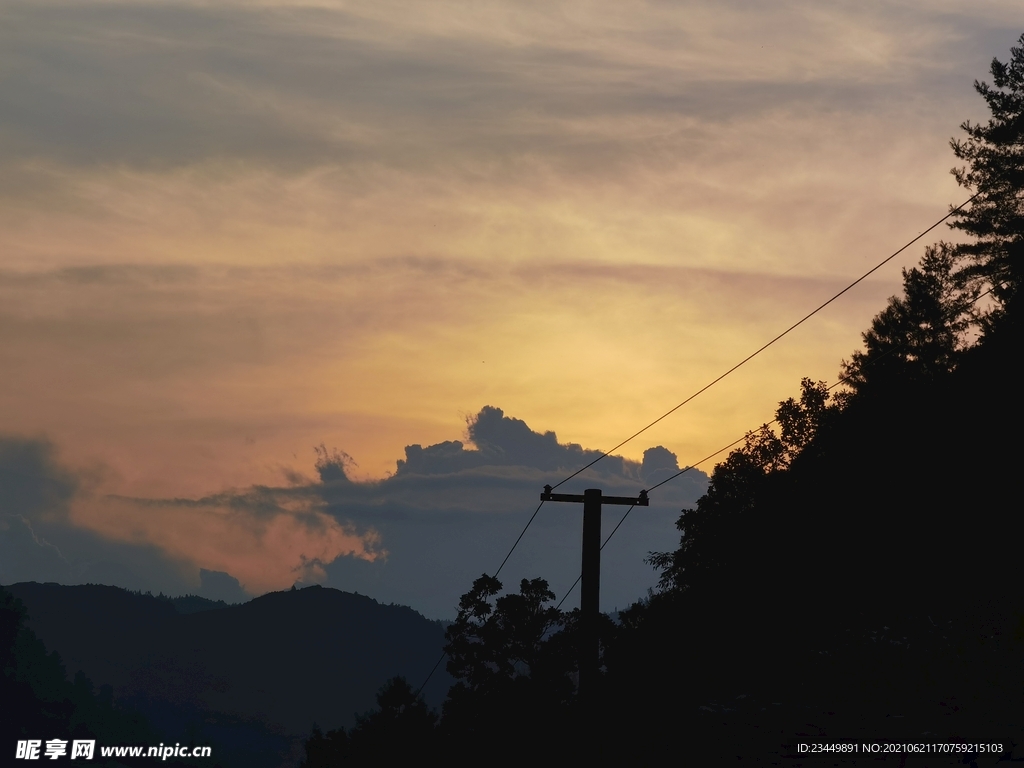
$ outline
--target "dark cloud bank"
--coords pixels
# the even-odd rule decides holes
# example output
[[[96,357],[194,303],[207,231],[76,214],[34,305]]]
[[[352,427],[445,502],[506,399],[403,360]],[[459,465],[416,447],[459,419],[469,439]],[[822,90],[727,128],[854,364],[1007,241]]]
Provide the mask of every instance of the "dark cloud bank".
[[[372,562],[346,556],[321,565],[326,585],[413,607],[431,617],[453,617],[458,598],[481,573],[494,571],[537,506],[540,490],[600,455],[579,445],[559,443],[554,432],[539,433],[494,407],[486,407],[468,423],[468,444],[457,440],[427,446],[409,445],[393,476],[378,482],[353,482],[345,472],[349,458],[339,451],[320,449],[316,466],[318,479],[275,488],[255,487],[199,499],[138,500],[148,515],[176,505],[230,507],[255,519],[284,510],[315,510],[328,513],[356,531],[376,530],[387,556]],[[111,542],[72,523],[68,511],[77,494],[87,493],[87,479],[62,466],[52,445],[40,439],[0,437],[0,584],[31,580],[67,583],[102,583],[174,594],[194,593],[235,603],[247,596],[232,575],[174,561],[154,546]],[[639,598],[656,582],[656,573],[643,561],[649,552],[673,548],[679,540],[673,524],[681,508],[691,505],[705,490],[708,476],[694,469],[656,491],[649,508],[636,508],[603,553],[603,607],[610,610]],[[560,596],[578,576],[582,511],[574,504],[549,504],[544,506],[500,577],[508,584],[516,584],[520,578],[543,576]],[[642,464],[611,456],[561,488],[569,493],[600,486],[606,494],[632,495],[678,471],[676,456],[660,446],[646,450]],[[613,507],[605,510],[604,532],[610,532],[627,508]]]

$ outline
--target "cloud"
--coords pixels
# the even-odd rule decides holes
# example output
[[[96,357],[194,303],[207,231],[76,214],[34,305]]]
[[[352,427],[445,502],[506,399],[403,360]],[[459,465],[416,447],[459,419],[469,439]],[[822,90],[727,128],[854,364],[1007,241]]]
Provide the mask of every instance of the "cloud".
[[[355,462],[344,452],[321,447],[316,451],[318,479],[301,481],[293,474],[288,486],[230,490],[197,499],[142,499],[82,492],[73,472],[61,466],[48,443],[8,438],[0,468],[9,475],[20,467],[32,472],[30,481],[17,483],[1,496],[5,518],[0,534],[0,549],[22,554],[5,562],[0,580],[108,581],[128,588],[157,588],[170,593],[197,592],[228,601],[300,583],[322,583],[405,604],[437,617],[452,616],[458,598],[481,572],[493,571],[517,535],[543,486],[601,455],[574,444],[559,443],[554,432],[539,432],[490,405],[468,420],[466,437],[475,448],[457,439],[427,446],[409,445],[394,474],[384,480],[356,482],[347,476]],[[606,552],[606,608],[629,603],[654,584],[656,574],[642,561],[651,550],[675,547],[677,534],[672,524],[682,506],[692,504],[706,487],[707,475],[693,470],[652,497],[652,507],[639,509]],[[545,576],[557,590],[569,588],[578,569],[579,509],[549,505],[504,571],[504,578]],[[567,490],[599,483],[607,495],[637,494],[644,482],[678,468],[675,455],[661,447],[646,451],[644,464],[610,456],[565,486]],[[605,524],[610,527],[626,509],[608,509]],[[47,522],[44,541],[31,526]],[[57,490],[45,496],[47,482]],[[148,556],[156,565],[143,566]]]
[[[200,496],[215,488],[271,482],[267,468],[329,436],[359,454],[361,471],[379,478],[407,443],[440,444],[456,411],[496,401],[535,423],[556,423],[569,443],[609,445],[761,345],[766,327],[789,317],[911,235],[962,198],[949,176],[948,137],[985,108],[969,86],[1015,40],[1016,4],[761,4],[745,2],[501,4],[76,2],[13,1],[0,12],[0,215],[0,365],[10,376],[0,389],[4,432],[48,434],[67,451],[99,456],[125,479],[124,496]],[[776,370],[678,434],[652,437],[680,455],[704,455],[764,417],[802,376],[830,377],[879,304],[873,296],[853,299]],[[883,300],[899,281],[895,263],[877,292]]]
[[[734,274],[727,269],[554,262],[539,270],[515,264],[484,268],[455,258],[333,266],[111,265],[27,273],[0,270],[0,367],[8,371],[0,397],[7,432],[46,431],[76,464],[101,459],[126,482],[109,490],[127,496],[201,496],[221,487],[280,483],[279,466],[294,454],[305,463],[310,446],[329,438],[359,454],[355,474],[379,477],[394,469],[396,455],[408,463],[429,458],[401,455],[405,444],[443,444],[458,404],[478,410],[484,400],[507,402],[534,423],[558,423],[571,443],[610,446],[764,343],[767,316],[776,330],[843,284],[836,278]],[[788,369],[769,370],[770,383],[727,398],[727,409],[708,415],[707,426],[659,432],[653,439],[683,457],[704,456],[763,420],[799,378]],[[800,361],[819,349],[814,369],[802,362],[798,373],[829,377],[859,338],[859,318],[867,320],[893,290],[883,283],[862,286],[857,295],[829,312],[833,322],[801,333]],[[549,457],[540,435],[537,449],[548,464],[523,459],[526,466],[547,467],[556,453],[582,459],[581,449],[559,448]],[[481,441],[489,440],[486,419],[478,425]],[[640,445],[630,446],[626,455],[640,460]]]
[[[959,52],[993,38],[1013,5],[993,4],[988,15],[954,6],[938,13],[932,3],[902,8],[829,8],[799,3],[768,7],[744,2],[639,3],[625,8],[613,2],[524,7],[511,14],[496,5],[432,4],[430,8],[389,3],[370,9],[338,4],[305,7],[288,4],[82,3],[17,2],[5,4],[0,45],[8,68],[19,74],[0,83],[8,158],[46,158],[72,165],[116,164],[152,168],[194,165],[215,158],[293,170],[324,165],[365,168],[379,164],[414,171],[497,162],[512,173],[541,163],[571,174],[606,177],[633,163],[656,168],[669,150],[714,151],[707,139],[717,129],[790,112],[841,110],[860,115],[895,108],[912,93],[918,101],[941,92],[959,57],[934,52]]]
[[[130,544],[155,546],[169,558],[200,568],[225,571],[236,577],[250,595],[286,588],[296,582],[317,583],[324,581],[324,566],[345,555],[372,561],[385,554],[377,549],[378,535],[372,530],[358,532],[346,524],[315,509],[308,508],[295,494],[285,494],[288,498],[280,499],[273,489],[258,489],[242,494],[229,493],[198,500],[147,500],[131,498],[105,497],[76,503],[72,523],[111,540]]]
[[[0,583],[23,581],[57,581],[63,583],[112,583],[135,589],[160,589],[170,592],[184,591],[189,582],[181,564],[169,558],[158,548],[148,544],[127,546],[108,540],[96,532],[78,527],[72,519],[76,502],[89,496],[96,479],[93,471],[74,471],[61,462],[55,446],[47,439],[0,435]]]
[[[73,569],[58,545],[47,538],[48,528],[66,521],[68,506],[77,491],[79,483],[73,474],[60,467],[54,460],[54,447],[46,441],[0,437],[0,583],[13,581],[15,575],[32,580],[64,580],[72,577]]]
[[[554,432],[537,433],[532,430],[522,420],[505,416],[500,408],[485,406],[477,415],[467,420],[467,435],[477,449],[468,451],[461,441],[447,441],[424,448],[419,445],[406,446],[406,459],[398,461],[395,476],[449,474],[477,467],[511,466],[552,471],[580,466],[601,456],[600,451],[586,451],[578,444],[559,444]],[[620,457],[608,457],[601,469],[604,473],[617,472],[622,474],[626,465]]]
[[[0,584],[26,581],[74,583],[76,575],[73,568],[58,547],[38,532],[32,521],[20,515],[0,512]]]
[[[330,585],[413,606],[431,616],[452,617],[460,594],[483,572],[493,573],[537,507],[540,490],[600,456],[600,452],[558,441],[556,433],[534,431],[524,421],[506,415],[500,408],[486,406],[467,421],[466,442],[454,439],[426,446],[409,445],[394,474],[380,482],[354,483],[341,477],[310,487],[321,494],[330,515],[374,526],[390,556],[372,563],[343,558],[325,567]],[[654,492],[651,507],[634,509],[604,552],[603,606],[608,610],[631,603],[656,583],[657,574],[643,562],[648,553],[677,547],[678,533],[673,525],[682,508],[691,506],[706,488],[707,474],[693,469]],[[546,577],[560,598],[579,573],[581,510],[570,504],[545,504],[500,576],[514,584],[521,578]],[[646,451],[644,464],[615,456],[604,459],[561,488],[575,494],[588,487],[601,487],[606,495],[630,495],[679,471],[677,455],[660,446]],[[628,509],[609,507],[604,510],[604,531],[607,536]]]
[[[970,85],[1019,35],[1019,2],[866,4],[714,2],[423,3],[12,1],[0,11],[0,371],[0,432],[48,436],[62,451],[29,439],[18,450],[50,479],[6,490],[1,573],[64,574],[169,591],[198,589],[201,569],[226,573],[251,589],[292,579],[326,579],[448,615],[462,585],[499,562],[535,506],[538,489],[698,390],[964,197],[949,176],[948,137],[985,110]],[[802,377],[830,378],[899,280],[897,263],[652,432],[579,480],[626,494],[673,472],[673,457],[703,457],[765,420]],[[646,510],[636,510],[604,555],[624,576],[607,580],[605,596],[625,602],[652,581],[642,555],[673,545],[675,517],[700,489],[683,476]],[[544,507],[509,570],[572,583],[579,544],[573,509]],[[325,464],[311,481],[309,446],[345,445],[360,464]],[[451,428],[462,408],[477,414],[464,435]],[[97,462],[107,468],[101,480],[76,469]]]
[[[229,604],[245,602],[251,597],[246,593],[237,579],[227,573],[219,571],[212,571],[200,568],[200,586],[199,595],[212,600],[222,600]]]
[[[645,484],[649,486],[667,480],[679,471],[677,455],[662,446],[655,446],[644,451],[642,463],[640,469],[640,475]]]
[[[25,520],[50,520],[66,517],[68,504],[78,489],[80,483],[73,473],[59,466],[55,458],[55,447],[46,440],[4,437],[0,437],[0,476],[3,492],[0,496],[0,514],[19,517]]]
[[[240,581],[250,595],[290,586],[297,581],[309,583],[325,580],[324,566],[344,555],[372,560],[383,555],[375,531],[360,531],[315,508],[316,497],[306,490],[298,492],[256,488],[244,493],[227,493],[197,500],[155,500],[127,498],[91,493],[82,476],[61,465],[51,444],[38,439],[0,438],[0,583],[29,580],[73,583],[110,581],[124,587],[154,589],[175,593],[204,588],[202,570],[223,572]],[[224,591],[224,583],[209,588]]]

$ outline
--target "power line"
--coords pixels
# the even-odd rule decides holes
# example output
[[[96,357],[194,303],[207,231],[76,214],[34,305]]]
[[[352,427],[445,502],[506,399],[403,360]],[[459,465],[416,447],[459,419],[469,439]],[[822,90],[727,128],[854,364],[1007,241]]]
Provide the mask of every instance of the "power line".
[[[414,695],[414,699],[419,697],[420,694],[434,674],[440,664],[448,654],[443,650],[440,656],[433,666],[430,672],[426,677],[423,682],[415,692]]]
[[[981,193],[980,191],[951,210],[941,218],[897,250],[779,334],[700,389],[660,416],[607,451],[603,453],[552,487],[556,488],[578,475],[652,427],[703,393],[773,345],[875,272],[935,228],[975,199]]]
[[[731,442],[714,453],[680,470],[673,475],[647,488],[647,496],[654,490],[684,474],[719,455],[724,453],[737,443],[741,442],[753,434],[753,430]],[[601,545],[602,551],[620,527],[626,520],[635,507],[630,507],[622,517],[615,525],[608,536]],[[864,366],[870,366],[901,348],[897,345],[864,361]],[[555,609],[561,608],[566,599],[583,579],[583,573],[581,573],[564,594]],[[842,376],[827,387],[829,391],[851,380],[851,376]],[[983,293],[977,295],[971,303],[976,304],[995,290],[994,286]],[[762,429],[776,423],[777,418],[763,424]]]
[[[558,483],[553,489],[573,478],[670,415],[769,347],[855,286],[937,226],[977,197],[979,192],[959,205],[917,236],[825,302],[743,360],[663,415]],[[648,493],[730,449],[747,438],[749,432],[741,437],[647,489]],[[494,574],[495,579],[515,550],[536,517],[545,502],[541,501]],[[629,507],[600,547],[602,551],[635,507]],[[447,654],[444,651],[416,692],[418,696]],[[582,579],[581,573],[556,606],[558,610]],[[896,351],[898,347],[894,347],[867,361],[864,365],[870,365]],[[848,381],[850,376],[843,376],[827,388],[831,390]],[[971,303],[975,303],[995,290],[993,286],[975,298]],[[778,422],[776,417],[761,426],[766,427]]]
[[[545,502],[542,500],[539,504],[523,529],[498,568],[492,577],[496,578],[507,562],[537,515]]]
[[[712,458],[729,449],[746,438],[746,434],[743,438],[739,438],[723,448],[688,466],[668,478],[657,484],[647,491],[648,495],[651,491],[693,469]],[[603,542],[600,548],[602,551],[635,507],[634,505],[628,508],[619,521]],[[579,583],[582,577],[581,573],[572,585],[566,592],[557,605],[556,610],[561,608],[561,606]]]
[[[528,529],[536,517],[544,503],[543,499],[538,505],[514,543],[499,566],[494,573],[492,577],[496,578],[503,568],[522,539]],[[448,654],[443,650],[440,656],[433,666],[430,672],[416,691],[414,696],[418,696],[429,681],[440,664]]]

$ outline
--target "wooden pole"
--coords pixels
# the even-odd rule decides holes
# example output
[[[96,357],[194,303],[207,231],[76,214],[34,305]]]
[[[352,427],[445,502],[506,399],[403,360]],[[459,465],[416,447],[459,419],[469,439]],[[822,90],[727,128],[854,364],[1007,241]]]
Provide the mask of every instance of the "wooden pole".
[[[579,665],[579,690],[581,699],[588,699],[592,697],[598,675],[599,663],[600,564],[602,493],[600,489],[587,489],[584,494],[582,550],[581,607],[581,639]]]
[[[646,491],[641,491],[638,497],[625,497],[603,496],[601,489],[587,489],[583,495],[552,493],[552,486],[545,486],[541,501],[583,503],[584,509],[582,548],[581,599],[581,616],[579,658],[579,696],[585,707],[593,701],[599,677],[600,651],[599,631],[600,625],[600,578],[601,518],[603,504],[639,506],[649,506]]]

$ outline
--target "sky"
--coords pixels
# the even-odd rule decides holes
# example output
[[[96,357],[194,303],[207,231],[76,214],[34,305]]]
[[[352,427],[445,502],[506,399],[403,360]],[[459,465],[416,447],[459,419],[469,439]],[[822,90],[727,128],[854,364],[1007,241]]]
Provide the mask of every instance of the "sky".
[[[960,123],[987,116],[973,85],[1024,31],[1018,2],[373,2],[0,2],[0,581],[83,581],[235,599],[314,582],[411,605],[432,617],[450,617],[475,576],[493,571],[533,512],[539,492],[674,406],[927,227],[968,196],[949,174]],[[671,466],[687,466],[770,419],[778,401],[797,394],[801,377],[830,381],[927,243],[955,235],[937,230],[763,355],[565,487],[633,494]],[[633,513],[604,552],[603,608],[623,607],[657,583],[643,557],[678,545],[674,519],[702,493],[708,477],[696,470],[665,486],[651,508]],[[579,569],[579,510],[547,505],[509,562],[507,579],[544,576],[561,597]]]

